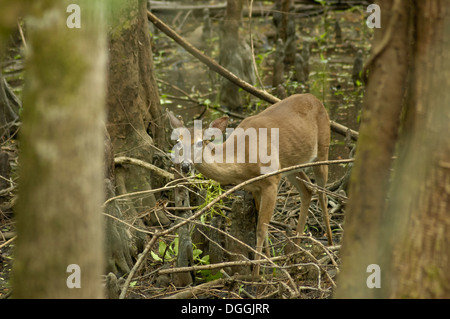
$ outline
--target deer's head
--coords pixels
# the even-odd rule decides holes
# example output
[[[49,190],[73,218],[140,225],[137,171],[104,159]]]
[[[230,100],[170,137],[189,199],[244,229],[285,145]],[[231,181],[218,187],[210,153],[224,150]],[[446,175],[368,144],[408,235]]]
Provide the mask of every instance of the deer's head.
[[[167,112],[171,126],[173,129],[171,139],[177,142],[173,148],[172,159],[173,163],[180,164],[181,169],[184,174],[188,174],[193,168],[195,164],[199,164],[203,162],[203,153],[204,149],[212,140],[222,142],[222,138],[228,123],[228,117],[224,117],[214,120],[207,129],[202,129],[202,121],[194,121],[194,128],[187,128],[182,121],[175,116],[171,111]]]

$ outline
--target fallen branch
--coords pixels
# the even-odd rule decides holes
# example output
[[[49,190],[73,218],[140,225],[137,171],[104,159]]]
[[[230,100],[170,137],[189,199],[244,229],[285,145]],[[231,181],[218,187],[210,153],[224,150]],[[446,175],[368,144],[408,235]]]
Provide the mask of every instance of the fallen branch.
[[[163,299],[188,299],[193,297],[203,292],[203,290],[216,286],[223,287],[226,280],[222,279],[217,279],[194,287],[190,287],[183,291],[177,293],[169,297]]]
[[[187,51],[211,69],[251,94],[263,100],[273,104],[278,102],[281,100],[265,91],[260,90],[247,82],[241,79],[231,72],[220,65],[210,57],[202,53],[202,52],[192,45],[152,13],[147,10],[147,15],[149,19],[155,26],[181,46]],[[348,132],[353,140],[357,140],[358,136],[358,132],[354,131],[343,125],[330,120],[330,126],[333,131],[347,137]]]
[[[161,20],[153,14],[151,12],[147,11],[148,18],[155,26],[180,45],[195,57],[203,63],[207,65],[210,69],[218,73],[240,87],[252,94],[270,103],[275,103],[280,100],[266,92],[260,90],[256,88],[252,85],[245,81],[244,81],[220,65],[210,57],[205,55],[199,50],[182,37],[175,31],[172,29]]]
[[[15,236],[13,237],[2,244],[1,243],[0,248],[2,248],[7,245],[9,244],[17,238],[17,236]]]
[[[174,180],[174,174],[168,172],[152,164],[143,161],[138,159],[127,157],[115,157],[114,160],[115,165],[120,165],[129,164],[139,166],[147,169],[161,176],[170,180]]]
[[[242,266],[247,266],[259,263],[267,262],[264,260],[258,260],[253,261],[249,260],[233,261],[212,264],[195,266],[179,267],[175,268],[163,269],[158,272],[159,275],[168,274],[188,272],[206,270],[218,269],[227,267]]]
[[[150,7],[152,10],[159,11],[182,11],[197,10],[201,10],[206,8],[210,10],[217,9],[215,10],[221,9],[225,9],[227,5],[226,2],[219,3],[215,4],[203,4],[199,5],[191,4],[186,5],[179,2],[152,1],[154,0],[150,1]]]

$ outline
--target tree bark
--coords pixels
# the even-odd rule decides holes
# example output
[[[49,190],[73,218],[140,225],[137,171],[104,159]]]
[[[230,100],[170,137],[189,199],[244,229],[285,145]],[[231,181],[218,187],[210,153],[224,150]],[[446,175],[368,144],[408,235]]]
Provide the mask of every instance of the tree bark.
[[[193,254],[193,248],[191,237],[191,226],[187,224],[178,229],[178,254],[176,263],[176,267],[185,267],[194,265]],[[177,187],[174,192],[175,207],[190,207],[189,194],[187,189],[181,187]],[[188,272],[184,273],[178,273],[173,275],[174,286],[181,287],[187,286],[193,283],[195,275]],[[192,210],[182,210],[176,214],[182,218],[186,219],[192,216]],[[176,180],[183,178],[183,176],[178,173],[180,170],[180,166],[178,163],[175,168],[175,172],[174,176]],[[179,220],[174,223],[180,222]]]
[[[66,25],[68,1],[47,1],[50,10],[43,10],[28,19],[28,44],[31,48],[27,63],[27,72],[24,93],[24,108],[20,142],[20,172],[19,197],[17,205],[17,238],[13,271],[14,298],[99,298],[103,296],[101,277],[103,270],[103,227],[100,209],[104,200],[103,185],[103,132],[106,64],[107,58],[105,31],[102,16],[104,1],[79,0],[79,4],[83,9],[81,29],[69,29]],[[67,267],[73,264],[80,266],[80,288],[69,288],[67,280],[71,274]]]
[[[450,45],[447,34],[450,30],[450,12],[445,1],[422,2],[394,1],[391,8],[384,0],[381,4],[381,10],[398,17],[392,29],[389,20],[382,18],[388,25],[381,41],[375,40],[374,47],[375,57],[370,76],[358,147],[357,157],[350,187],[350,196],[342,253],[342,266],[335,298],[448,298],[450,294],[450,275],[448,271],[450,256],[450,221],[448,214],[450,207],[450,146],[449,142],[450,94],[444,88],[450,85],[450,64],[447,57]],[[378,264],[380,272],[379,289],[369,287],[367,267],[371,264]],[[390,153],[397,147],[398,158],[393,166],[394,172],[390,174]],[[405,79],[407,86],[405,99],[400,89],[394,96],[395,84],[404,86]],[[395,133],[393,123],[398,123],[400,130],[399,138]],[[392,109],[401,106],[405,105],[402,114]],[[376,135],[366,130],[371,122]],[[413,44],[406,50],[406,40]],[[412,72],[406,77],[405,67]],[[385,74],[385,78],[380,78],[379,74]]]
[[[143,0],[134,0],[117,3],[113,8],[109,33],[110,39],[109,79],[107,100],[108,110],[108,123],[107,127],[112,141],[115,156],[126,156],[142,160],[151,163],[155,154],[153,147],[156,143],[160,147],[164,145],[164,118],[161,114],[158,91],[154,75],[151,48],[146,14],[147,2]],[[153,180],[161,178],[157,175],[151,174],[144,168],[133,165],[121,165],[116,168],[116,179],[118,195],[152,188]],[[155,196],[151,194],[142,198],[119,205],[126,219],[133,220],[142,228],[142,222],[138,215],[154,206],[156,202]],[[135,252],[143,248],[144,237],[142,233],[135,233],[135,247],[131,249]],[[149,223],[160,221],[169,221],[162,215],[150,219]]]
[[[238,198],[234,201],[232,206],[230,235],[247,244],[252,247],[256,247],[256,233],[257,217],[258,213],[254,204],[254,200],[251,194],[246,193],[242,198]],[[229,259],[231,261],[236,261],[249,259],[254,261],[255,257],[254,254],[248,248],[243,246],[239,243],[227,237],[226,244],[227,251],[231,252]],[[232,275],[236,273],[243,274],[251,274],[251,268],[247,265],[232,267],[229,273]]]
[[[132,266],[131,249],[132,245],[131,240],[127,233],[127,229],[124,224],[111,217],[107,216],[105,223],[105,253],[106,267],[105,272],[107,272],[113,281],[115,277],[110,274],[111,272],[118,277],[130,272]],[[110,137],[105,127],[105,141],[104,148],[105,154],[104,158],[105,162],[105,201],[116,196],[115,169],[114,154]],[[113,200],[106,205],[103,212],[120,220],[124,219],[123,214],[117,202]],[[108,296],[114,293],[109,290],[114,290],[114,283],[107,284]]]
[[[245,81],[253,84],[255,81],[255,72],[251,57],[251,50],[246,40],[239,36],[239,32],[242,16],[243,0],[228,0],[226,13],[221,26],[220,49],[219,63]],[[239,87],[227,79],[221,77],[220,100],[221,104],[233,111],[241,109],[243,103]]]
[[[345,231],[341,253],[343,262],[339,276],[339,285],[335,297],[342,298],[350,297],[357,298],[371,297],[374,290],[368,289],[366,282],[368,274],[366,270],[368,265],[377,263],[377,246],[382,216],[385,210],[385,206],[392,162],[397,139],[409,65],[408,60],[408,54],[410,50],[410,5],[408,1],[391,1],[384,0],[379,2],[381,9],[381,20],[384,24],[382,28],[376,29],[372,53],[378,54],[370,70],[370,76],[365,96],[361,127],[359,133],[356,156],[349,187],[349,200],[347,206],[345,225]],[[389,39],[387,45],[384,39]]]
[[[450,29],[450,10],[447,2],[438,0],[433,2],[419,1],[415,4],[416,17],[414,58],[412,69],[414,73],[410,85],[408,103],[399,145],[400,150],[394,173],[390,203],[382,229],[381,241],[385,245],[379,256],[383,275],[380,296],[384,298],[450,298],[450,275],[448,268],[450,261],[450,145],[449,141],[450,131],[450,93],[445,88],[450,87],[450,63],[447,56],[450,51],[450,41],[448,37]]]

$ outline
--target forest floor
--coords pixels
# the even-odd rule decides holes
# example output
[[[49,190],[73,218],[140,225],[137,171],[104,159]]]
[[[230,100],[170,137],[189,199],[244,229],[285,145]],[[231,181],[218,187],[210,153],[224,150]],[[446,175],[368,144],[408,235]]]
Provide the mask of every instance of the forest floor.
[[[289,254],[285,248],[292,245],[292,231],[298,218],[300,200],[297,192],[286,180],[280,184],[276,209],[269,230],[269,238],[272,263],[262,267],[264,273],[263,280],[244,273],[228,276],[229,267],[222,272],[215,268],[206,269],[212,263],[199,246],[194,249],[194,263],[205,268],[193,272],[195,284],[187,288],[178,288],[172,283],[170,269],[174,267],[177,251],[175,235],[161,238],[139,273],[133,280],[128,291],[128,298],[331,298],[340,264],[339,252],[344,226],[345,200],[345,188],[338,193],[330,193],[328,197],[334,245],[328,247],[323,236],[322,216],[317,204],[317,196],[313,197],[307,222],[309,235],[304,237],[300,246]],[[365,26],[365,7],[356,7],[343,11],[326,11],[326,14],[298,19],[296,43],[299,49],[309,42],[311,52],[309,82],[300,84],[294,80],[294,66],[286,66],[284,75],[286,95],[302,92],[310,92],[322,100],[329,113],[331,119],[357,131],[362,107],[364,86],[355,86],[352,80],[353,63],[358,50],[362,50],[365,61],[369,55],[372,32]],[[218,76],[163,34],[151,27],[155,68],[163,108],[167,108],[182,116],[186,123],[199,116],[207,122],[227,112],[217,104],[219,83]],[[252,25],[256,63],[264,89],[276,96],[276,90],[271,88],[275,46],[274,42],[275,28],[268,13],[253,18]],[[14,191],[1,196],[0,227],[0,297],[7,295],[11,290],[11,273],[14,243],[14,220],[11,208],[16,197]],[[200,45],[202,18],[201,14],[183,12],[170,15],[158,15],[172,26],[178,26],[178,32],[192,42]],[[348,158],[353,145],[340,135],[333,133],[329,159]],[[243,116],[253,115],[269,105],[249,95],[244,95],[245,106],[238,117],[230,116],[232,124],[237,125]],[[213,34],[208,43],[207,53],[217,60],[219,47],[219,24],[223,16],[219,13],[211,16]],[[24,70],[14,65],[4,68],[5,79],[15,88],[23,84],[15,78]],[[8,152],[13,170],[17,165],[18,154],[16,141],[12,139],[1,145],[3,151]],[[339,182],[348,170],[347,164],[330,167],[329,183]],[[336,20],[342,29],[342,42],[336,44],[335,29]],[[215,208],[227,219],[228,209],[225,202]],[[240,34],[248,35],[248,19],[244,19]],[[166,270],[166,274],[161,274],[161,270]],[[156,228],[149,227],[150,232]]]

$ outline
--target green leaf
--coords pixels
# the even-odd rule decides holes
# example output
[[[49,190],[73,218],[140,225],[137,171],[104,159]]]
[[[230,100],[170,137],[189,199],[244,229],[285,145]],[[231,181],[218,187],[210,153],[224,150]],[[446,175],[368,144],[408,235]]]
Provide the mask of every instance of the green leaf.
[[[210,263],[210,257],[209,255],[205,255],[204,257],[200,259],[201,263],[206,265]]]
[[[165,251],[166,251],[167,246],[165,242],[161,241],[159,243],[159,255],[162,256],[163,256]]]
[[[200,249],[194,249],[193,252],[194,259],[198,258],[202,253],[203,251]]]
[[[180,237],[176,237],[173,242],[172,242],[170,246],[171,248],[171,253],[172,251],[175,256],[178,256],[179,238]]]
[[[154,260],[157,261],[162,262],[162,258],[157,255],[157,254],[152,251],[151,250],[151,255]]]

